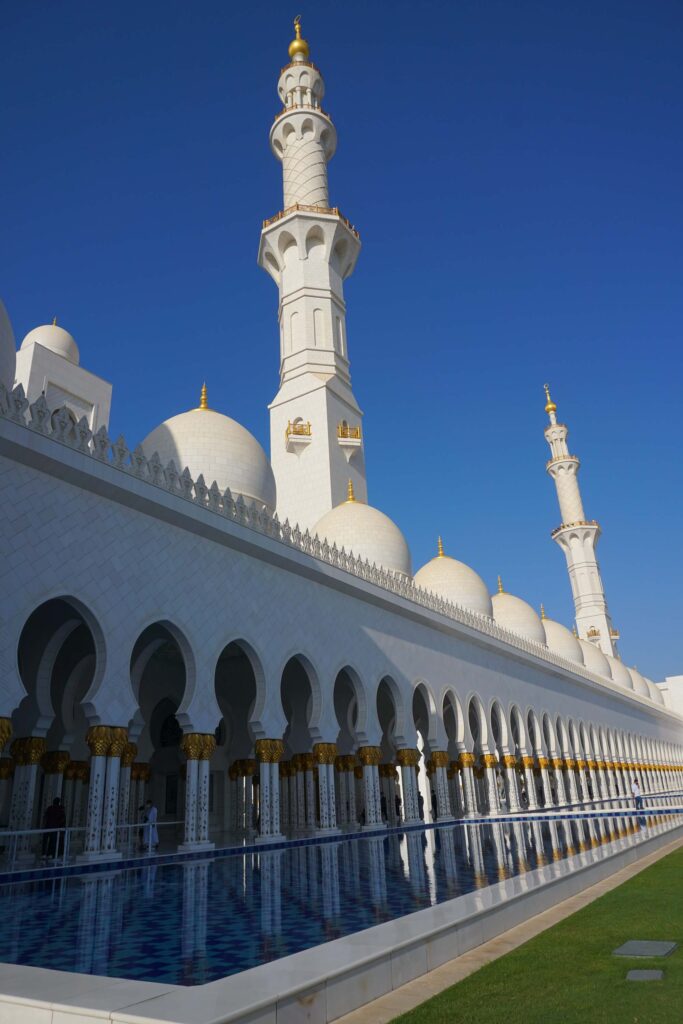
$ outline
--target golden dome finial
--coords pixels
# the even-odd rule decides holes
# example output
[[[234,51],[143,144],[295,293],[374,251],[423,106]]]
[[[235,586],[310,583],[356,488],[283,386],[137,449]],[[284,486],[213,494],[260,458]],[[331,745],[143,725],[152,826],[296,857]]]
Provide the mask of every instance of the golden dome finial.
[[[543,385],[546,396],[546,401],[545,412],[548,414],[556,412],[557,408],[556,404],[552,400],[550,394],[549,384],[546,383]]]
[[[201,410],[209,410],[208,401],[208,397],[207,386],[204,381],[200,393],[200,402],[198,408]]]
[[[295,39],[290,43],[288,52],[289,52],[290,59],[294,60],[299,54],[306,61],[309,56],[309,47],[307,41],[301,37],[301,15],[297,15],[294,20]]]
[[[546,615],[543,603],[541,603],[540,608],[540,616],[542,620],[546,620]]]
[[[354,492],[353,483],[349,478],[347,488],[347,497],[346,499],[347,503],[356,501]]]
[[[503,587],[501,575],[498,575],[497,582],[498,589],[498,593],[501,594],[505,592]]]
[[[443,546],[442,537],[438,535],[437,544],[437,557],[444,558],[444,550]]]
[[[53,319],[52,324],[53,326],[57,326],[57,316],[54,316]]]

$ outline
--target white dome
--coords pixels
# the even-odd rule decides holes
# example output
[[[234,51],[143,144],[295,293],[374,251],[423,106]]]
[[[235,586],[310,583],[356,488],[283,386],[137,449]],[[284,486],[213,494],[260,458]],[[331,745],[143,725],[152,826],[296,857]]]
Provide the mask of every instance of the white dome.
[[[637,694],[650,697],[651,695],[647,682],[640,672],[635,667],[627,670],[629,673],[633,683],[633,688]]]
[[[276,486],[271,466],[261,445],[245,428],[231,418],[208,408],[198,408],[172,417],[155,428],[141,444],[148,459],[157,451],[164,467],[172,459],[180,473],[186,466],[195,481],[201,473],[209,487],[215,481],[222,492],[229,488],[235,496],[242,494],[247,501],[254,500],[265,505],[273,513],[276,505]]]
[[[0,381],[10,392],[14,385],[16,362],[16,349],[14,335],[9,317],[1,299],[0,302]]]
[[[329,511],[317,522],[312,531],[322,541],[326,539],[329,545],[335,543],[339,549],[344,548],[347,554],[351,553],[381,567],[407,576],[411,576],[411,556],[404,536],[392,520],[376,508],[351,498]]]
[[[644,677],[647,685],[650,691],[650,695],[653,701],[662,705],[665,704],[663,693],[653,681],[646,677]]]
[[[584,658],[580,643],[570,630],[560,623],[550,619],[544,618],[542,624],[545,634],[546,644],[551,651],[569,660],[583,664]]]
[[[579,643],[583,653],[584,661],[585,666],[591,671],[607,678],[611,678],[611,673],[609,664],[606,657],[598,647],[589,641],[579,638]]]
[[[21,346],[22,351],[36,343],[56,353],[77,366],[79,362],[79,350],[73,337],[61,327],[55,324],[38,326],[30,331],[25,337]]]
[[[613,681],[625,688],[632,690],[634,689],[633,681],[630,672],[619,659],[609,655],[605,655]]]
[[[414,578],[416,584],[459,606],[489,617],[493,615],[491,600],[486,585],[474,570],[465,564],[449,556],[440,554],[419,569]]]
[[[493,595],[492,599],[493,613],[494,620],[501,626],[519,634],[544,646],[546,642],[545,635],[541,619],[530,605],[517,596],[502,591]]]

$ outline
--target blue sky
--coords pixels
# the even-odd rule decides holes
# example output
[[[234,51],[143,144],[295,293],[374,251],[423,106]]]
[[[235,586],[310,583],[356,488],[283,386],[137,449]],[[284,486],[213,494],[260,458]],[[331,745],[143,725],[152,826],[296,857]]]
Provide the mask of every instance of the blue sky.
[[[678,417],[682,371],[683,8],[680,2],[485,0],[461,2],[319,3],[301,9],[263,1],[239,9],[218,0],[96,4],[73,0],[9,0],[3,6],[3,60],[0,64],[1,197],[0,286],[18,337],[54,316],[76,336],[83,364],[115,385],[111,427],[134,445],[166,417],[195,405],[202,380],[209,382],[211,405],[241,421],[268,447],[267,404],[278,389],[277,289],[255,263],[261,221],[281,208],[281,170],[269,152],[267,134],[278,105],[276,86],[297,12],[328,87],[325,104],[337,125],[340,146],[330,168],[331,198],[360,230],[364,248],[346,291],[353,388],[364,411],[370,499],[404,528],[417,568],[432,555],[440,532],[449,553],[473,565],[493,588],[499,571],[507,588],[571,625],[572,605],[563,556],[549,536],[559,517],[553,485],[547,476],[542,384],[548,379],[582,466],[580,478],[587,515],[604,527],[599,553],[611,614],[622,632],[623,659],[655,679],[683,671],[680,520],[683,495]]]

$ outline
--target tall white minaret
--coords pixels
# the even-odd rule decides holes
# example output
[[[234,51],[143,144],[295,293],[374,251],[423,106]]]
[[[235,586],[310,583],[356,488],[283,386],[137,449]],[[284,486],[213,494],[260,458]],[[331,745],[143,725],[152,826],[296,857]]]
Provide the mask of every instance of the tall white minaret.
[[[280,388],[271,405],[271,462],[276,481],[278,515],[304,527],[312,527],[322,515],[345,499],[349,478],[359,499],[367,501],[361,413],[351,389],[346,332],[343,281],[352,274],[360,248],[359,234],[328,200],[327,164],[334,154],[337,141],[335,126],[321,106],[325,86],[319,69],[310,61],[308,43],[301,37],[300,18],[295,19],[295,38],[289,46],[290,63],[282,69],[277,90],[283,105],[270,131],[271,150],[282,164],[284,191],[283,210],[263,223],[258,261],[279,286]]]
[[[552,537],[562,549],[566,557],[574,601],[577,631],[581,638],[593,642],[606,654],[615,655],[618,633],[612,626],[595,551],[601,531],[596,520],[586,521],[577,476],[580,463],[578,457],[569,453],[567,442],[568,429],[566,425],[558,423],[556,415],[557,408],[550,395],[547,383],[544,387],[546,395],[545,412],[549,415],[550,424],[545,430],[545,436],[550,447],[551,457],[546,467],[556,486],[561,516],[561,525],[552,532]]]

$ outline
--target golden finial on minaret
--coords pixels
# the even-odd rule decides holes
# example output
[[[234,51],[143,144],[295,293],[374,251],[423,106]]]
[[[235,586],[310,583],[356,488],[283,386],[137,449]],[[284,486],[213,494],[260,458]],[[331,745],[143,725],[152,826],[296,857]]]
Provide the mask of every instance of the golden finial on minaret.
[[[353,483],[351,479],[349,479],[347,489],[347,497],[346,499],[347,503],[356,501],[354,492]]]
[[[208,395],[206,383],[204,382],[201,389],[200,394],[200,403],[198,407],[199,410],[209,410],[208,401]]]
[[[307,41],[301,37],[301,15],[297,15],[294,20],[295,39],[290,43],[288,52],[289,52],[290,59],[294,60],[300,54],[304,61],[308,60],[309,54],[309,47]]]
[[[501,575],[498,575],[497,583],[498,589],[498,593],[501,594],[505,592],[503,587]]]
[[[546,615],[543,603],[541,603],[540,608],[540,616],[542,620],[546,620]]]
[[[552,400],[550,394],[549,384],[547,383],[543,385],[546,396],[546,401],[545,412],[548,414],[557,412],[557,406]]]
[[[57,316],[54,316],[53,319],[52,324],[53,326],[57,326]]]
[[[441,536],[438,536],[437,543],[437,557],[441,558],[444,557],[444,552],[442,538]]]

